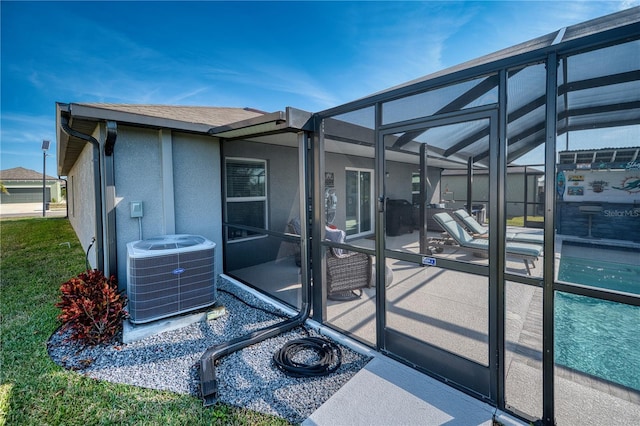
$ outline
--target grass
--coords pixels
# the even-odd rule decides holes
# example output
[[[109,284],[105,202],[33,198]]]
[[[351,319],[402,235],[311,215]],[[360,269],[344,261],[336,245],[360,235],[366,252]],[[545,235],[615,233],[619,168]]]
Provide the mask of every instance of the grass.
[[[0,224],[0,321],[0,425],[95,425],[99,424],[146,425],[242,424],[247,425],[287,425],[284,419],[220,404],[212,408],[203,408],[201,400],[190,396],[98,381],[60,367],[49,358],[46,346],[47,340],[60,324],[57,319],[60,310],[53,305],[58,301],[60,284],[84,270],[84,253],[67,219],[41,219],[3,220]]]
[[[507,219],[507,226],[516,226],[523,227],[524,225],[524,216],[520,216],[518,217],[513,217],[509,219]],[[543,223],[544,221],[544,217],[542,216],[528,216],[527,219],[530,222],[538,222]]]

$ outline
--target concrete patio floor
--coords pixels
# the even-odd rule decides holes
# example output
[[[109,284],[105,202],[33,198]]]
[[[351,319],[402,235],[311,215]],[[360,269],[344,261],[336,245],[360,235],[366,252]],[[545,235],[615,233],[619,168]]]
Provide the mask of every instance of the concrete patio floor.
[[[424,341],[483,364],[487,364],[487,279],[455,271],[441,271],[438,279],[429,279],[427,269],[389,258],[387,265],[393,272],[393,280],[386,288],[387,307],[387,325],[401,330]],[[506,282],[506,325],[505,380],[507,405],[519,411],[536,417],[542,415],[542,288],[512,282]],[[556,419],[559,424],[606,424],[612,421],[616,424],[640,424],[640,392],[604,381],[558,366],[556,370]],[[375,346],[375,325],[376,293],[375,288],[365,288],[363,298],[345,302],[328,301],[327,324],[368,345]],[[278,264],[260,265],[237,272],[242,279],[252,283],[265,283],[263,290],[295,306],[300,306],[299,271],[291,259],[282,259]],[[357,403],[375,412],[376,408],[385,405],[384,399],[369,404],[364,401],[371,392],[372,386],[386,386],[386,378],[365,371],[349,383],[354,387],[362,380],[361,387],[352,393]],[[453,249],[442,254],[452,257],[466,256],[463,260],[480,263],[488,261],[457,252]],[[415,244],[415,235],[408,234],[397,240],[396,244],[405,248]],[[521,262],[508,260],[507,268],[524,275],[526,272]],[[432,379],[406,366],[413,381]],[[555,261],[559,263],[563,239],[556,240]],[[532,276],[542,276],[542,258],[532,271]],[[393,389],[415,386],[410,379],[407,384],[388,383]],[[374,242],[370,240],[359,240],[355,245],[371,248]],[[355,412],[347,398],[343,403],[347,412]],[[309,419],[324,419],[320,409],[318,415]],[[351,424],[358,419],[346,417],[345,421]],[[394,316],[394,310],[401,311],[402,315]],[[270,277],[267,284],[262,277]],[[603,244],[616,242],[599,241]]]

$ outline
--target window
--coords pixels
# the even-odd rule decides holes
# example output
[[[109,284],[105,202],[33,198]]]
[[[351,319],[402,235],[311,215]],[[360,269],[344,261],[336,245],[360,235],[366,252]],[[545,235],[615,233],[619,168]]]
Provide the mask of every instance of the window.
[[[227,223],[231,225],[239,225],[266,229],[267,221],[267,202],[266,161],[260,160],[234,158],[228,158],[225,163],[226,169],[226,191]],[[232,227],[228,227],[228,241],[237,241],[262,235],[254,231]]]
[[[373,170],[365,169],[354,169],[346,168],[346,234],[349,236],[369,234],[373,233],[373,205],[372,201],[373,197]]]
[[[412,175],[412,203],[414,206],[420,204],[420,173],[413,172]]]

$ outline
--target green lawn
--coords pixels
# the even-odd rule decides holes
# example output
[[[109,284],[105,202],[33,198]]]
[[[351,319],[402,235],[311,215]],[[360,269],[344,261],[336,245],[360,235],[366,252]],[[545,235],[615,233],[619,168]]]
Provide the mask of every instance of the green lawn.
[[[517,226],[521,227],[524,226],[524,216],[520,216],[518,217],[513,217],[509,219],[507,219],[507,226]],[[543,223],[544,221],[544,217],[542,216],[530,216],[526,219],[530,222],[538,222]]]
[[[85,264],[83,251],[68,221],[50,218],[41,219],[4,220],[0,222],[1,245],[0,286],[0,425],[66,425],[125,424],[138,425],[263,424],[284,425],[289,424],[282,419],[228,406],[219,405],[214,408],[203,408],[200,398],[98,381],[64,369],[52,362],[47,353],[46,342],[59,325],[56,318],[60,310],[54,306],[58,299],[60,284],[84,270]]]

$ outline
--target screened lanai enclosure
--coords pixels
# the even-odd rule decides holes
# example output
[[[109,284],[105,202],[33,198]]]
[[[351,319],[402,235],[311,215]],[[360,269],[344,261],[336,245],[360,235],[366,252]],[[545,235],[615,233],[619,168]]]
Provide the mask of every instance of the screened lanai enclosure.
[[[444,382],[523,419],[546,424],[637,424],[640,417],[640,190],[640,7],[571,27],[329,110],[310,115],[294,109],[211,131],[223,139],[225,207],[225,273],[295,308],[301,308],[301,287],[312,285],[312,318]]]

